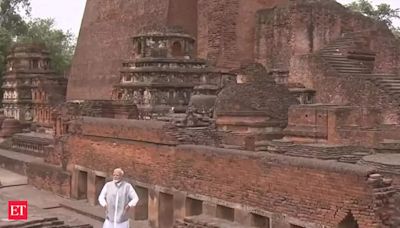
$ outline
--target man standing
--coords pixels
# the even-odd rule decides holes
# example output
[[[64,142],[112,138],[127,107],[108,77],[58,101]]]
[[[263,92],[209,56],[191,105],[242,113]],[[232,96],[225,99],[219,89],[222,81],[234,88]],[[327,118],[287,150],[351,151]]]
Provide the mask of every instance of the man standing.
[[[130,208],[136,206],[139,199],[132,185],[122,180],[124,173],[122,169],[118,168],[113,171],[113,181],[106,183],[101,192],[98,199],[101,206],[106,209],[106,218],[104,223],[103,228],[129,228],[129,212],[128,214]]]

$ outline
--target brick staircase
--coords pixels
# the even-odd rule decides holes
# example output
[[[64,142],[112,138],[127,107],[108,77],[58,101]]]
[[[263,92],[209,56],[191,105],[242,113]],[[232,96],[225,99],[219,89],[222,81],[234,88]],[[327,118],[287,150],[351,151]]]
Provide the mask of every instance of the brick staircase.
[[[20,222],[12,223],[5,225],[0,225],[0,227],[9,228],[93,228],[93,226],[91,225],[77,225],[73,226],[67,225],[62,221],[57,218],[46,218],[44,219],[39,219],[26,222]]]
[[[332,69],[337,72],[339,76],[356,76],[364,78],[391,96],[400,104],[400,76],[393,74],[377,74],[373,73],[373,66],[375,58],[375,54],[369,51],[359,51],[364,48],[360,48],[360,38],[357,33],[349,33],[334,41],[319,51],[320,55],[326,64]]]
[[[398,101],[400,101],[400,77],[396,75],[384,74],[373,74],[368,76],[370,76],[369,80],[375,84],[375,85],[384,90],[388,93]]]

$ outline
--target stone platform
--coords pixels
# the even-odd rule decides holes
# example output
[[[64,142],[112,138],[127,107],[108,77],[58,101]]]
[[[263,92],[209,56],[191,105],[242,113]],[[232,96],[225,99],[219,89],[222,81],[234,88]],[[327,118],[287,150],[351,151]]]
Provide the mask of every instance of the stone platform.
[[[41,133],[33,132],[29,132],[31,133],[22,133],[13,135],[12,140],[12,150],[27,154],[36,156],[41,157],[45,157],[46,155],[45,150],[46,146],[53,145],[54,143],[54,139],[52,135]]]
[[[391,173],[400,174],[400,154],[388,153],[384,154],[376,154],[368,156],[362,158],[359,163],[364,165],[368,165],[377,168],[379,171],[387,173]]]
[[[0,189],[3,188],[7,187],[23,185],[27,185],[28,184],[28,180],[26,176],[23,176],[4,169],[0,169]]]

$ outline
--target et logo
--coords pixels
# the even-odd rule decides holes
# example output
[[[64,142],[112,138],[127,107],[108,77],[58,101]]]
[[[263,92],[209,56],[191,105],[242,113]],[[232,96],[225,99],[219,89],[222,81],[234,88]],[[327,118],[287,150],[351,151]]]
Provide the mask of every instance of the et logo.
[[[27,220],[28,216],[28,201],[8,201],[8,219],[11,220]]]

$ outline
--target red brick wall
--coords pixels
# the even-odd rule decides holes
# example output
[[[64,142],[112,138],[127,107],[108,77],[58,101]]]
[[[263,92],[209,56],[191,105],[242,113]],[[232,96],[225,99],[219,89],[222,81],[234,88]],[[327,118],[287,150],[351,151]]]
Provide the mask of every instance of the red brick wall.
[[[377,52],[376,72],[397,72],[399,46],[385,27],[359,14],[351,13],[334,1],[320,2],[309,4],[295,2],[288,8],[276,10],[280,12],[271,16],[264,10],[257,16],[257,11],[287,4],[288,0],[197,0],[130,0],[118,0],[112,1],[88,0],[68,83],[67,99],[111,99],[112,85],[118,81],[121,60],[130,56],[131,50],[130,38],[143,28],[180,25],[198,40],[198,52],[200,57],[207,58],[212,63],[222,68],[237,68],[241,64],[256,60],[271,68],[279,68],[288,69],[290,65],[289,60],[295,56],[308,53],[317,50],[336,38],[343,32],[371,29],[380,30],[376,34],[371,36],[371,48]],[[267,24],[263,17],[271,18]]]
[[[64,197],[71,197],[71,175],[67,171],[60,169],[62,168],[57,166],[41,163],[30,163],[27,168],[26,176],[28,176],[28,180],[29,184],[34,186],[39,189],[44,190],[50,191]]]
[[[282,4],[287,2],[287,0],[199,0],[198,44],[200,57],[209,59],[214,64],[222,68],[237,68],[242,63],[246,63],[254,60],[255,32],[257,22],[256,11],[261,9],[270,8],[278,4]]]
[[[336,73],[331,71],[323,64],[319,58],[313,55],[304,55],[292,60],[291,64],[293,70],[289,73],[291,74],[290,81],[294,82],[298,81],[302,81],[305,86],[316,90],[316,103],[320,103],[346,105],[354,105],[364,107],[372,107],[370,106],[381,108],[382,112],[381,114],[382,118],[381,123],[390,124],[398,123],[400,121],[398,115],[392,115],[398,113],[398,108],[392,97],[364,78],[360,77],[338,77]]]
[[[376,71],[389,73],[397,71],[399,48],[398,42],[389,31],[382,23],[378,23],[369,18],[365,17],[360,14],[349,11],[339,4],[333,1],[319,1],[321,2],[307,3],[295,2],[288,7],[281,7],[274,10],[265,10],[261,11],[257,14],[258,20],[256,39],[256,60],[261,63],[270,68],[294,69],[290,65],[290,59],[300,55],[311,53],[320,49],[330,42],[338,38],[342,33],[358,31],[375,30],[369,37],[370,45],[371,50],[377,52],[376,61]]]
[[[197,0],[171,0],[170,3],[167,18],[168,25],[176,26],[180,26],[184,28],[185,28],[186,31],[194,37],[197,37],[197,16],[198,18],[197,11],[198,13],[197,6]]]
[[[68,100],[81,99],[111,99],[111,93],[113,84],[119,81],[119,69],[122,63],[122,59],[129,57],[132,47],[130,38],[136,34],[143,28],[166,26],[167,25],[182,25],[188,32],[194,32],[196,29],[192,27],[195,22],[191,22],[195,17],[192,18],[189,14],[194,6],[187,2],[184,6],[189,8],[189,13],[180,13],[178,17],[167,13],[171,10],[175,13],[181,9],[175,5],[176,0],[170,5],[168,0],[114,0],[110,1],[98,0],[87,0],[86,7],[79,36],[78,42],[69,78],[67,97]],[[193,11],[191,15],[196,15]]]
[[[77,164],[90,169],[111,172],[116,166],[124,168],[128,176],[138,181],[162,186],[218,198],[223,200],[252,206],[275,213],[283,213],[307,222],[323,223],[324,225],[335,226],[344,218],[348,210],[352,210],[360,226],[364,228],[376,227],[380,222],[374,207],[373,190],[366,182],[367,177],[371,170],[353,165],[297,158],[293,158],[264,154],[259,154],[196,146],[164,146],[147,142],[106,139],[102,137],[70,136],[67,147],[71,155],[69,164]]]
[[[150,121],[130,120],[128,121],[121,119],[99,118],[88,117],[83,117],[76,126],[79,126],[79,133],[88,136],[95,136],[107,138],[115,138],[123,140],[150,141],[154,143],[164,144],[169,145],[173,145],[177,144],[176,138],[170,134],[167,134],[168,130],[168,123],[164,122]]]

